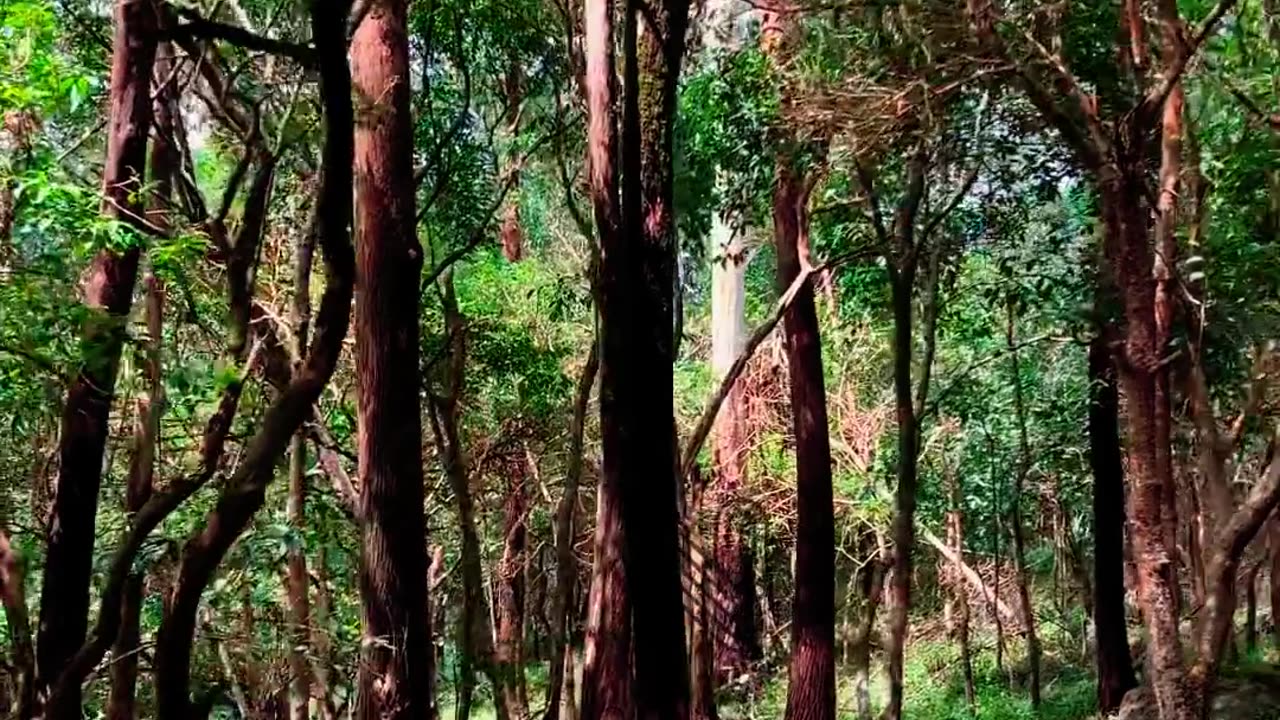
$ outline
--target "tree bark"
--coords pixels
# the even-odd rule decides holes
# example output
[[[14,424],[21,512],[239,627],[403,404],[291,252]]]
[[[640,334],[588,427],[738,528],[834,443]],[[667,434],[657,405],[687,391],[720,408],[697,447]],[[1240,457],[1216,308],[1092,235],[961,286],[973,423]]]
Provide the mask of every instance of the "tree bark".
[[[506,469],[507,485],[503,511],[504,517],[503,550],[497,571],[497,630],[495,648],[495,662],[504,678],[502,690],[505,704],[512,720],[525,720],[528,716],[527,698],[524,679],[526,594],[528,493],[527,488],[527,461],[521,452],[518,457],[511,460]]]
[[[820,340],[812,282],[803,287],[783,320],[790,378],[790,393],[797,468],[797,510],[795,588],[792,624],[792,644],[786,720],[834,720],[836,707],[834,628],[835,618],[835,547],[831,461]],[[779,159],[773,202],[774,238],[777,257],[777,286],[782,292],[802,270],[802,246],[807,248],[809,187],[788,158]]]
[[[357,447],[362,531],[361,586],[363,637],[355,716],[363,719],[434,718],[433,665],[428,599],[419,392],[418,355],[419,293],[422,253],[416,234],[412,157],[413,139],[408,58],[407,3],[402,0],[373,1],[351,40],[352,89],[363,99],[354,136],[358,300],[355,313],[356,367],[359,430]]]
[[[1026,411],[1022,388],[1019,362],[1016,342],[1016,313],[1014,301],[1009,300],[1006,332],[1007,347],[1010,351],[1011,375],[1016,415],[1019,431],[1019,459],[1014,480],[1014,490],[1011,506],[1011,519],[1013,543],[1013,552],[1022,616],[1028,651],[1030,700],[1034,710],[1038,710],[1041,702],[1040,674],[1041,668],[1041,650],[1036,628],[1034,608],[1032,604],[1026,567],[1021,500],[1031,461],[1031,450],[1028,438]]]
[[[631,619],[623,557],[625,550],[621,489],[613,453],[608,453],[609,470],[600,476],[596,499],[596,525],[586,627],[580,714],[581,720],[635,720],[631,686]],[[585,89],[588,125],[587,169],[594,219],[602,248],[612,252],[621,246],[621,215],[617,159],[619,139],[616,112],[617,85],[614,50],[613,3],[609,0],[588,0],[584,7]],[[614,273],[613,266],[602,266],[600,309],[602,323],[600,342],[602,350],[600,398],[602,430],[607,418],[605,408],[606,394],[612,395],[613,377],[606,386],[605,373],[614,350],[607,349],[607,301],[614,293],[605,290],[606,272]]]
[[[1124,304],[1124,347],[1116,361],[1119,384],[1124,394],[1129,440],[1127,450],[1128,460],[1130,524],[1139,579],[1138,587],[1148,630],[1149,671],[1161,720],[1192,720],[1198,713],[1183,662],[1172,568],[1171,548],[1165,543],[1166,485],[1159,473],[1156,392],[1156,379],[1161,363],[1155,324],[1153,262],[1143,203],[1143,180],[1138,159],[1122,158],[1100,170],[1099,184],[1105,232],[1104,245]]]
[[[858,720],[868,720],[872,719],[869,682],[871,659],[871,642],[875,627],[875,620],[883,594],[886,571],[890,563],[887,547],[878,529],[865,532],[860,545],[863,553],[872,555],[865,565],[856,573],[862,600],[861,616],[852,642],[853,658],[853,670]]]
[[[1184,92],[1180,81],[1173,85],[1162,109],[1159,179],[1159,194],[1156,206],[1154,274],[1155,349],[1161,356],[1165,353],[1171,339],[1176,299],[1173,275],[1177,260],[1177,231],[1182,168]],[[1175,613],[1179,612],[1181,605],[1178,577],[1177,539],[1178,535],[1177,490],[1174,478],[1172,451],[1172,401],[1169,363],[1162,363],[1156,371],[1154,401],[1155,470],[1164,486],[1163,526],[1164,542],[1171,555],[1168,582],[1172,588]],[[1176,0],[1157,0],[1156,11],[1161,27],[1162,65],[1168,69],[1182,51],[1182,24],[1179,18]]]
[[[117,368],[138,269],[141,242],[122,250],[104,248],[95,256],[84,284],[84,300],[92,315],[83,329],[81,367],[68,389],[62,415],[58,475],[47,540],[36,651],[36,692],[46,693],[84,641],[87,631],[97,506]],[[107,137],[107,156],[103,173],[103,214],[142,232],[144,227],[141,188],[152,116],[150,86],[156,49],[157,8],[150,2],[119,1],[115,7]],[[45,709],[52,718],[79,718],[81,711],[79,686],[59,706]]]
[[[26,600],[24,562],[19,552],[13,545],[7,532],[0,532],[0,600],[4,607],[6,623],[10,637],[15,689],[15,717],[25,720],[31,717],[35,709],[35,657]]]
[[[350,76],[346,58],[345,8],[313,6],[310,20],[320,68],[321,101],[324,108],[325,138],[322,153],[322,178],[313,225],[326,264],[327,282],[317,318],[315,335],[304,365],[265,413],[259,431],[250,439],[240,463],[228,481],[202,529],[185,546],[170,607],[161,623],[156,652],[158,715],[159,720],[184,720],[190,716],[189,680],[193,634],[201,596],[225,554],[265,500],[265,488],[272,478],[274,463],[286,449],[290,439],[309,414],[336,367],[348,324],[355,271],[348,230],[351,215],[352,119]]]
[[[1261,566],[1261,561],[1253,564],[1245,574],[1246,600],[1245,643],[1246,652],[1251,654],[1257,650],[1257,579]]]
[[[133,516],[142,510],[152,493],[152,482],[163,399],[163,380],[160,369],[160,353],[163,311],[163,291],[158,278],[150,273],[144,280],[148,337],[144,344],[146,354],[145,371],[148,387],[146,397],[138,401],[138,415],[128,483],[126,490],[126,512]],[[130,573],[122,590],[119,629],[111,650],[110,689],[107,705],[107,720],[131,720],[136,716],[135,699],[138,672],[139,624],[145,585],[144,573]],[[157,148],[153,147],[152,156],[153,171],[156,164]]]
[[[735,382],[719,411],[713,455],[713,485],[715,572],[712,576],[712,602],[717,611],[712,617],[713,646],[713,675],[719,683],[746,669],[760,654],[755,619],[754,564],[742,530],[745,520],[736,499],[745,481],[746,468],[745,397],[743,383]],[[732,368],[746,341],[745,284],[748,248],[729,223],[717,215],[712,225],[712,369],[717,378],[723,378]]]
[[[1273,515],[1267,525],[1268,529],[1268,551],[1269,557],[1268,590],[1273,636],[1273,644],[1280,650],[1280,512]]]
[[[125,510],[131,517],[140,512],[151,497],[160,421],[164,402],[160,352],[163,324],[163,305],[164,291],[159,279],[152,273],[145,277],[145,314],[148,337],[142,345],[145,352],[144,373],[147,383],[146,395],[138,400],[136,426],[125,498]],[[154,67],[155,84],[159,87],[153,105],[155,131],[153,135],[149,161],[150,182],[153,190],[149,195],[148,222],[163,233],[169,230],[168,212],[173,192],[172,174],[179,164],[178,150],[172,143],[174,128],[174,94],[165,84],[173,65],[171,45],[163,43],[157,46]],[[111,682],[107,706],[107,720],[132,720],[136,715],[135,700],[138,671],[139,623],[146,579],[142,573],[131,573],[122,591],[119,632],[112,647]]]
[[[1236,604],[1235,589],[1237,574],[1243,553],[1280,502],[1280,456],[1276,451],[1276,442],[1274,438],[1269,446],[1265,470],[1250,490],[1248,496],[1217,534],[1208,562],[1206,607],[1202,611],[1207,615],[1198,640],[1196,661],[1189,674],[1189,688],[1202,709],[1206,707],[1223,653],[1231,639]]]
[[[286,512],[297,541],[289,546],[287,554],[287,596],[290,626],[290,682],[289,699],[291,720],[309,720],[312,695],[317,689],[322,710],[327,708],[327,688],[313,683],[318,675],[307,656],[312,649],[310,589],[306,555],[306,510],[307,478],[306,429],[299,429],[292,438],[289,449],[289,485]],[[304,233],[297,239],[294,262],[294,282],[291,315],[295,345],[292,351],[292,373],[298,373],[305,358],[311,317],[310,286],[314,254],[314,237],[309,233]]]
[[[1093,516],[1095,539],[1094,578],[1094,629],[1098,684],[1098,709],[1106,715],[1117,711],[1125,694],[1137,686],[1127,634],[1124,579],[1124,532],[1125,522],[1123,466],[1118,431],[1119,398],[1114,371],[1104,336],[1099,335],[1090,344],[1088,358],[1090,389],[1088,415],[1090,461],[1093,477]]]
[[[664,0],[658,3],[627,0],[623,38],[623,73],[621,235],[602,235],[602,354],[600,395],[603,475],[618,488],[622,514],[627,590],[632,613],[633,698],[637,720],[682,720],[688,717],[690,696],[681,575],[678,457],[674,434],[674,292],[677,249],[673,197],[673,146],[677,92],[688,21],[689,0]]]

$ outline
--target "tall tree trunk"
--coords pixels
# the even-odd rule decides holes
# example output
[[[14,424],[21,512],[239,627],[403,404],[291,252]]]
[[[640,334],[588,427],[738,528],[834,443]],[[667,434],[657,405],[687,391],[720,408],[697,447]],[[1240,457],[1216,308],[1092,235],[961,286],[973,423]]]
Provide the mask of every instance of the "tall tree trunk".
[[[737,497],[745,481],[746,467],[745,426],[745,388],[741,382],[736,382],[725,399],[716,422],[713,451],[714,563],[712,602],[717,611],[712,616],[714,678],[721,682],[730,675],[744,671],[751,661],[759,658],[759,642],[756,636],[753,564],[749,545],[743,538],[744,516],[737,508]],[[742,350],[747,334],[745,314],[745,281],[748,251],[745,243],[728,222],[717,214],[712,227],[712,371],[719,380],[728,372]]]
[[[1156,209],[1155,244],[1153,271],[1155,282],[1154,293],[1155,349],[1161,356],[1165,353],[1171,339],[1176,299],[1172,274],[1177,261],[1177,230],[1182,166],[1184,93],[1180,82],[1173,85],[1162,110],[1159,192]],[[1154,410],[1155,470],[1164,486],[1164,504],[1162,511],[1164,542],[1171,556],[1168,581],[1173,589],[1174,612],[1178,614],[1181,604],[1178,577],[1177,539],[1178,535],[1177,490],[1174,478],[1172,451],[1172,401],[1169,363],[1161,363],[1155,374]],[[1176,0],[1157,0],[1156,9],[1161,27],[1162,65],[1169,68],[1183,50],[1183,35]]]
[[[688,570],[687,611],[692,615],[687,621],[690,631],[692,696],[691,719],[696,720],[719,720],[715,701],[714,635],[717,620],[712,588],[718,571],[715,564],[715,549],[708,548],[700,522],[709,489],[699,472],[689,479],[691,497],[686,510]]]
[[[555,524],[556,564],[556,584],[552,601],[550,666],[546,712],[542,720],[559,720],[561,709],[561,695],[564,690],[566,666],[572,675],[572,645],[568,641],[573,592],[578,580],[577,562],[574,556],[573,548],[576,531],[574,519],[583,465],[584,435],[587,410],[599,367],[599,336],[593,338],[586,362],[579,377],[570,429],[569,463],[566,472],[564,489],[557,508]]]
[[[524,677],[524,630],[526,609],[527,525],[528,506],[527,485],[527,461],[522,453],[510,462],[506,470],[507,485],[503,511],[504,517],[503,551],[497,570],[497,630],[495,648],[495,662],[504,679],[501,691],[511,720],[526,720],[528,713]]]
[[[124,332],[124,321],[129,312],[138,268],[141,242],[122,250],[104,248],[95,256],[84,283],[84,302],[92,313],[83,330],[81,367],[68,389],[63,411],[59,451],[59,472],[47,539],[36,652],[38,692],[46,692],[84,641],[87,629],[96,515],[110,411]],[[109,98],[110,107],[107,134],[107,156],[103,173],[103,214],[144,232],[143,209],[140,199],[152,114],[150,86],[156,49],[157,9],[151,2],[116,2]],[[80,718],[81,708],[78,686],[60,706],[46,709],[51,718]]]
[[[1257,650],[1257,578],[1262,565],[1261,561],[1253,564],[1245,574],[1246,602],[1245,641],[1246,652],[1251,654]]]
[[[912,290],[914,283],[914,267],[905,272],[900,269],[892,280],[892,297],[894,317],[894,366],[895,398],[898,433],[897,485],[893,526],[893,562],[890,583],[889,625],[887,638],[890,691],[886,720],[900,720],[903,700],[903,668],[910,599],[918,459],[919,430],[912,399]]]
[[[871,659],[871,641],[874,633],[876,617],[883,593],[886,571],[890,563],[887,546],[878,530],[864,532],[860,546],[862,554],[871,556],[857,572],[862,600],[862,607],[855,636],[852,642],[853,658],[853,670],[858,720],[868,720],[872,719],[869,682]]]
[[[834,637],[835,549],[831,463],[819,329],[811,281],[805,284],[783,319],[790,377],[790,393],[797,468],[797,510],[795,588],[792,628],[792,645],[786,713],[786,720],[834,720],[836,706]],[[802,253],[808,246],[808,212],[809,188],[788,157],[778,161],[773,203],[774,237],[777,259],[777,288],[784,292],[801,271]]]
[[[163,310],[163,291],[158,278],[150,273],[144,280],[148,337],[144,345],[147,354],[145,373],[148,385],[147,397],[138,401],[138,415],[128,484],[126,490],[126,510],[131,516],[140,511],[151,495],[160,417],[163,401],[163,381],[160,370],[160,352]],[[122,592],[119,631],[111,650],[110,689],[107,705],[107,720],[132,720],[136,715],[135,704],[140,636],[139,625],[144,594],[145,576],[142,572],[130,573]],[[157,148],[152,149],[153,168],[156,162]]]
[[[1142,198],[1144,183],[1137,158],[1123,158],[1101,170],[1099,181],[1105,232],[1105,246],[1123,302],[1125,325],[1123,356],[1116,362],[1119,384],[1124,394],[1128,433],[1129,514],[1139,579],[1138,587],[1148,631],[1149,672],[1161,720],[1192,720],[1197,714],[1195,698],[1186,677],[1178,626],[1176,591],[1171,582],[1172,549],[1165,542],[1164,522],[1167,496],[1157,460],[1156,379],[1161,363],[1154,312],[1155,282],[1152,276],[1153,261]]]
[[[327,281],[317,317],[315,334],[305,363],[265,413],[235,472],[228,478],[214,508],[199,531],[184,546],[176,583],[156,640],[156,684],[159,720],[186,720],[190,715],[189,681],[193,638],[200,598],[226,553],[263,503],[276,461],[284,453],[294,433],[308,416],[335,369],[348,326],[355,271],[348,230],[351,216],[352,120],[350,76],[346,56],[346,7],[340,3],[311,7],[311,27],[317,53],[325,130],[320,184],[312,226],[325,261]]]
[[[591,583],[589,588],[580,713],[582,720],[634,719],[631,683],[631,618],[623,557],[625,545],[620,479],[611,453],[605,456],[612,466],[600,476],[596,499],[596,520]],[[617,90],[614,49],[613,2],[609,0],[587,0],[584,10],[585,91],[588,123],[587,167],[594,219],[602,248],[611,252],[622,246],[619,170],[615,162],[618,155]],[[602,266],[600,309],[602,325],[600,341],[602,358],[600,395],[602,431],[606,422],[615,422],[605,411],[606,397],[613,394],[613,350],[604,347],[609,338],[607,302],[614,292],[604,288],[616,266]],[[608,371],[610,383],[604,382]]]
[[[1095,539],[1094,578],[1094,617],[1095,649],[1098,679],[1098,710],[1107,714],[1117,711],[1125,693],[1137,686],[1127,634],[1124,577],[1124,532],[1125,522],[1123,466],[1118,431],[1119,399],[1112,362],[1104,336],[1099,335],[1090,343],[1088,361],[1090,388],[1088,418],[1091,469],[1093,474],[1093,516]]]
[[[413,140],[408,59],[407,4],[404,0],[374,0],[354,34],[350,52],[353,90],[369,104],[361,106],[354,136],[358,300],[355,313],[356,361],[359,430],[357,447],[362,535],[361,586],[363,637],[355,716],[367,720],[435,718],[426,547],[419,397],[419,378],[418,358],[419,292],[422,250],[416,238],[412,157]]]
[[[663,0],[657,3],[627,0],[623,36],[623,73],[621,234],[602,234],[602,307],[601,424],[603,473],[618,490],[621,504],[628,598],[631,606],[634,700],[637,720],[682,720],[689,715],[689,682],[681,574],[678,456],[674,433],[675,279],[677,249],[673,199],[673,146],[677,92],[688,21],[689,0]]]
[[[1280,513],[1275,513],[1268,523],[1268,546],[1269,560],[1268,583],[1268,593],[1273,635],[1273,642],[1276,648],[1280,649]]]
[[[1019,430],[1019,459],[1014,480],[1014,490],[1011,506],[1011,518],[1013,545],[1013,552],[1023,624],[1026,637],[1030,675],[1029,680],[1030,697],[1033,709],[1038,710],[1041,700],[1040,673],[1041,669],[1041,649],[1036,630],[1036,621],[1029,588],[1025,556],[1021,502],[1027,474],[1030,468],[1031,450],[1028,438],[1026,411],[1021,381],[1020,367],[1015,339],[1016,331],[1016,316],[1015,301],[1009,300],[1006,332],[1007,347],[1010,352],[1011,372],[1016,416]]]

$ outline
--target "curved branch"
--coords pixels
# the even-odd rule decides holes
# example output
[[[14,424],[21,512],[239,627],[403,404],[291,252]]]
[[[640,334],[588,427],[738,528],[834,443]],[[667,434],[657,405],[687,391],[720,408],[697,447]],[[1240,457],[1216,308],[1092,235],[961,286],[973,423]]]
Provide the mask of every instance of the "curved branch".
[[[800,272],[776,303],[769,317],[756,328],[747,340],[742,350],[722,378],[715,393],[710,397],[681,455],[680,468],[682,478],[690,476],[696,464],[697,457],[713,426],[721,406],[758,348],[768,337],[794,302],[800,291],[813,277],[851,261],[874,254],[876,250],[862,249],[839,256],[817,266],[805,265]]]
[[[242,27],[209,19],[188,8],[173,8],[186,22],[176,23],[164,33],[166,39],[179,41],[186,38],[194,38],[220,40],[242,48],[290,58],[307,68],[314,69],[317,65],[316,50],[310,45],[263,36]]]

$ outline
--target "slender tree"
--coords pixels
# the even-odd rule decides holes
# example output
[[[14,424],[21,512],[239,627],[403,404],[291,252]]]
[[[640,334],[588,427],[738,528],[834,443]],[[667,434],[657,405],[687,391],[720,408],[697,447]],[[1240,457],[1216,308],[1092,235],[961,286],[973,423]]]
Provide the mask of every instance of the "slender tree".
[[[314,3],[311,8],[311,30],[317,53],[325,130],[320,185],[312,226],[325,262],[327,283],[317,316],[314,336],[304,364],[266,412],[237,469],[227,481],[213,510],[183,548],[175,585],[157,637],[156,664],[157,717],[161,720],[185,720],[193,712],[189,691],[192,644],[200,598],[229,548],[264,502],[266,488],[273,476],[273,465],[285,451],[292,436],[308,415],[335,370],[348,325],[355,276],[354,257],[350,243],[352,143],[353,124],[350,98],[351,80],[346,57],[346,8]]]
[[[36,650],[36,692],[47,693],[85,639],[88,622],[90,584],[97,509],[109,417],[124,334],[124,319],[131,307],[142,244],[135,240],[126,249],[104,248],[94,258],[84,283],[84,301],[92,313],[83,331],[81,365],[68,390],[63,410],[59,449],[59,471],[49,527]],[[142,188],[153,109],[150,90],[157,43],[158,12],[153,2],[122,0],[115,3],[107,135],[107,156],[103,171],[103,213],[139,234],[146,232]],[[78,718],[81,711],[78,684],[59,706],[46,709],[51,718]]]

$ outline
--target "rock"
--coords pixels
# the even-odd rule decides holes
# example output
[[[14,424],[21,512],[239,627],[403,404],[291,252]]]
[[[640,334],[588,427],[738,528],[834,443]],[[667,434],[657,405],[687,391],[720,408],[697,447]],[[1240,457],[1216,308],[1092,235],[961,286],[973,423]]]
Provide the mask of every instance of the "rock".
[[[1232,678],[1220,680],[1214,695],[1209,715],[1210,720],[1273,720],[1280,717],[1280,687],[1274,680],[1258,678]],[[1149,688],[1141,687],[1126,693],[1115,720],[1158,720],[1154,698]]]

